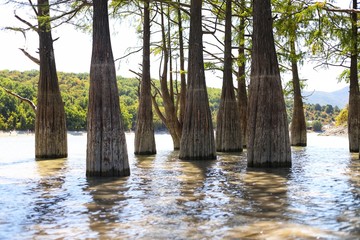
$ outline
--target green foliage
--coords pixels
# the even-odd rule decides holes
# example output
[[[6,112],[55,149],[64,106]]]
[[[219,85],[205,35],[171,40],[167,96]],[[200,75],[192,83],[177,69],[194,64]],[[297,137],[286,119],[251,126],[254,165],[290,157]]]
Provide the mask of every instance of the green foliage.
[[[77,131],[86,130],[86,118],[88,103],[89,75],[86,73],[65,73],[59,72],[58,75],[62,97],[65,104],[65,110],[68,130],[73,130]],[[34,130],[35,118],[35,113],[29,105],[8,94],[0,87],[0,130]],[[125,129],[127,132],[135,129],[137,115],[139,86],[139,81],[136,79],[126,79],[118,76],[117,80],[119,88],[120,102],[121,112]],[[31,100],[36,103],[36,95],[37,83],[39,75],[38,71],[27,71],[23,72],[6,70],[0,72],[0,82],[2,87],[5,87]],[[319,104],[305,104],[304,107],[305,116],[307,121],[318,121],[323,125],[330,124],[336,120],[336,123],[342,124],[347,121],[347,110],[341,110],[336,106],[334,107],[330,105],[322,106]],[[221,93],[221,89],[213,88],[208,88],[209,105],[213,118],[214,127],[216,124],[216,116],[219,106]],[[154,126],[156,131],[163,131],[167,129],[154,111]],[[292,98],[286,98],[286,104],[288,115],[288,121],[291,122],[293,103]],[[163,113],[162,98],[156,97],[160,109]],[[153,80],[154,85],[159,87],[159,81]],[[155,93],[153,88],[153,94]]]
[[[313,131],[320,132],[318,131],[322,131],[322,123],[319,121],[313,121],[312,124]]]
[[[89,74],[85,73],[73,74],[75,73],[65,73],[59,72],[58,76],[61,93],[65,106],[67,129],[77,131],[86,130],[86,118],[88,103]],[[29,105],[21,102],[16,98],[7,94],[4,90],[0,88],[0,130],[34,130],[35,118],[35,113]],[[36,92],[39,75],[39,71],[28,71],[22,72],[5,70],[0,72],[0,79],[1,87],[5,87],[10,90],[18,94],[31,100],[36,103]],[[137,105],[137,91],[138,81],[134,79],[128,79],[118,78],[119,92],[120,96],[120,104],[122,108],[122,115],[125,125],[126,130],[133,129],[136,117]]]
[[[34,130],[35,120],[35,113],[29,105],[6,93],[1,87],[5,87],[18,94],[31,100],[36,103],[36,92],[39,75],[39,71],[27,71],[23,72],[6,70],[0,72],[0,130]],[[65,73],[59,72],[58,76],[61,93],[65,105],[66,121],[68,130],[77,131],[86,130],[86,119],[88,103],[89,74],[85,73]],[[126,131],[134,130],[136,122],[138,105],[139,85],[139,81],[135,79],[126,79],[119,76],[117,79],[119,90],[121,112],[124,125]],[[221,90],[214,88],[209,88],[208,92],[210,107],[215,120],[216,113],[219,106]],[[160,131],[165,130],[165,126],[154,112],[154,124],[155,130]],[[158,96],[157,102],[160,104],[160,109],[163,110],[162,101]],[[154,85],[159,86],[159,81],[154,81]]]
[[[333,113],[334,109],[333,106],[328,104],[328,105],[325,106],[325,111],[328,115],[329,114]]]

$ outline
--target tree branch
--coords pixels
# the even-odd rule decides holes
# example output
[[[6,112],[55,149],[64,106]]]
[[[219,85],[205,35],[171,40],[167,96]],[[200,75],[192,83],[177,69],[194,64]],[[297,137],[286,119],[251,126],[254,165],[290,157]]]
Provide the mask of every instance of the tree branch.
[[[40,60],[38,58],[34,57],[27,52],[27,51],[22,48],[19,48],[28,58],[38,65],[40,65]]]
[[[22,101],[27,103],[31,106],[34,111],[35,113],[37,109],[37,108],[35,104],[33,103],[35,102],[33,102],[27,98],[25,98],[13,92],[6,88],[2,87],[0,88],[3,88],[5,91],[6,92],[11,95],[14,96]]]

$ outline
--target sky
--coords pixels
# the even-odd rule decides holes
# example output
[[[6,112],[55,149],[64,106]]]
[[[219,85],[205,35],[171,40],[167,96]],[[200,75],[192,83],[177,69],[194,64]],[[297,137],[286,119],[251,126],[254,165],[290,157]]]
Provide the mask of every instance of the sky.
[[[35,33],[28,35],[26,40],[21,33],[15,33],[12,31],[4,30],[4,27],[11,26],[23,26],[14,16],[14,10],[12,6],[0,6],[0,70],[18,70],[22,71],[27,70],[38,69],[38,66],[26,57],[18,48],[23,48],[35,56],[38,46],[38,38]],[[60,38],[54,42],[54,47],[56,62],[57,71],[80,73],[89,72],[90,66],[92,42],[90,33],[84,33],[74,29],[68,24],[52,30],[53,39]],[[334,67],[326,69],[320,68],[313,70],[314,64],[305,61],[304,65],[300,67],[300,79],[307,79],[307,86],[305,90],[310,91],[325,91],[329,92],[337,90],[348,85],[345,83],[338,83],[337,77],[344,69]],[[129,52],[129,48],[133,49],[143,44],[136,34],[135,29],[128,26],[130,24],[126,23],[124,24],[117,24],[110,27],[112,34],[112,46],[115,59],[124,56]],[[141,64],[141,53],[116,62],[116,68],[117,74],[126,77],[136,77],[130,70],[139,71],[139,64]],[[221,79],[208,72],[206,76],[207,78],[207,85],[213,87],[221,87]],[[158,66],[157,62],[153,57],[151,74],[153,78],[159,79]],[[25,18],[30,18],[30,14],[17,9],[17,14]],[[340,0],[341,7],[347,8],[349,4],[350,0]],[[289,76],[284,76],[285,81]]]

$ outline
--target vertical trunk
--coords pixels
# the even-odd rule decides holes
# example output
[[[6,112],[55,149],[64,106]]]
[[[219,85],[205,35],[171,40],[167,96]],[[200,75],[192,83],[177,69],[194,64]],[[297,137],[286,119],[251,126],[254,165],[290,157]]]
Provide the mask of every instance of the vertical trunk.
[[[304,112],[302,99],[301,92],[300,82],[296,57],[295,39],[291,39],[290,42],[292,60],[292,77],[294,96],[294,102],[292,119],[291,126],[291,146],[307,146],[307,133],[305,117]],[[295,33],[294,34],[295,37]]]
[[[215,145],[213,128],[205,80],[203,56],[202,27],[202,17],[201,15],[202,1],[198,0],[192,0],[191,2],[189,46],[188,85],[186,100],[186,107],[182,132],[179,158],[189,160],[212,159],[216,159]]]
[[[180,123],[178,119],[175,105],[174,100],[172,97],[173,90],[169,90],[167,78],[168,74],[169,50],[167,47],[166,41],[167,39],[165,31],[165,25],[163,9],[161,2],[161,7],[162,11],[161,15],[162,27],[162,41],[164,56],[164,65],[162,75],[160,78],[160,84],[163,101],[165,112],[165,121],[164,123],[169,131],[169,132],[172,137],[173,141],[174,149],[179,149],[180,145],[181,129]],[[171,89],[174,86],[170,86]]]
[[[359,105],[359,88],[357,66],[357,54],[358,56],[357,47],[357,13],[351,13],[352,25],[352,37],[351,44],[352,42],[351,52],[350,75],[350,91],[349,95],[348,116],[348,128],[349,148],[350,152],[359,152],[359,109],[358,111]],[[357,0],[353,0],[353,9],[357,9]]]
[[[240,37],[239,38],[240,43],[239,46],[239,58],[238,81],[238,101],[239,109],[240,121],[242,140],[243,147],[246,147],[247,143],[247,111],[248,103],[246,86],[246,82],[245,53],[245,17],[240,17],[239,32]],[[241,0],[240,6],[241,8],[241,13],[244,13],[245,9],[245,0]]]
[[[142,79],[141,84],[139,106],[138,110],[136,126],[135,135],[135,154],[143,155],[152,154],[156,154],[156,148],[154,135],[153,116],[152,106],[151,91],[150,64],[150,17],[149,0],[144,1],[144,12],[143,35],[143,48]]]
[[[217,116],[216,139],[216,150],[223,152],[237,152],[242,151],[241,130],[240,124],[239,109],[237,103],[233,85],[232,70],[232,52],[231,54],[232,46],[231,38],[232,22],[232,9],[231,5],[232,0],[226,0],[225,41],[224,66],[223,82],[222,91],[219,110]]]
[[[35,152],[36,158],[58,158],[67,157],[67,140],[66,123],[64,107],[59,88],[56,68],[50,22],[49,5],[49,0],[38,0],[39,47],[40,55],[40,75],[38,87],[38,100],[35,124]]]
[[[170,13],[170,7],[168,6],[167,16],[169,16],[167,25],[168,27],[167,33],[167,37],[168,41],[167,40],[168,45],[169,61],[169,67],[170,71],[169,78],[169,82],[170,88],[169,86],[170,94],[170,98],[174,106],[176,105],[175,103],[174,90],[173,71],[173,60],[171,38],[171,27],[170,22],[171,24]],[[175,113],[177,112],[175,107]]]
[[[247,158],[249,167],[287,167],[291,166],[291,151],[285,104],[283,95],[277,58],[275,50],[272,28],[272,20],[270,0],[254,0],[253,11],[253,44],[251,74],[251,81],[249,91],[248,134],[248,151]]]
[[[111,46],[108,16],[108,5],[107,1],[99,0],[93,0],[93,43],[90,73],[90,85],[89,96],[88,119],[87,153],[86,176],[126,176],[130,174],[126,142],[120,110],[118,90],[116,80],[115,68]]]
[[[179,40],[180,70],[181,87],[180,98],[180,107],[179,120],[181,127],[182,127],[184,119],[185,110],[186,98],[186,85],[185,64],[184,47],[183,36],[182,19],[180,6],[178,9],[178,24],[179,36]],[[177,1],[180,3],[180,0]]]

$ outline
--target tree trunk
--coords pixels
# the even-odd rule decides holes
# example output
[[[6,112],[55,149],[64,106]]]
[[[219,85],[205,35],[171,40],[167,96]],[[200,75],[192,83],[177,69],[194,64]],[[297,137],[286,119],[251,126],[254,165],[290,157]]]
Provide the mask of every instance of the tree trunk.
[[[163,9],[161,6],[162,11],[161,15],[162,27],[162,41],[164,56],[164,65],[162,74],[160,78],[160,85],[163,101],[165,112],[165,118],[164,116],[165,121],[164,123],[169,131],[170,135],[172,136],[174,148],[176,150],[180,148],[181,126],[179,121],[177,117],[177,114],[174,99],[171,94],[173,91],[169,90],[167,78],[168,74],[169,50],[166,43],[167,38],[165,31],[165,25]],[[171,84],[169,88],[174,88]],[[162,7],[162,2],[161,5]]]
[[[216,159],[215,143],[214,138],[214,134],[205,81],[203,54],[202,29],[202,17],[201,12],[202,4],[202,0],[192,0],[191,2],[189,46],[188,85],[186,100],[186,107],[182,132],[179,158],[187,160]]]
[[[245,17],[241,16],[240,20],[239,29],[239,42],[240,40],[239,49],[239,54],[238,85],[238,99],[239,111],[240,121],[242,140],[243,147],[246,147],[247,143],[247,115],[248,101],[246,85],[246,74],[245,61],[246,63],[245,54]],[[242,14],[245,10],[245,0],[241,0],[240,5]]]
[[[226,0],[226,9],[225,32],[225,42],[224,65],[223,83],[219,109],[217,116],[216,139],[216,150],[222,152],[238,152],[242,151],[241,130],[239,113],[239,109],[237,103],[234,89],[233,85],[232,70],[232,52],[231,54],[232,46],[231,36],[232,24],[232,9],[231,4],[232,0]]]
[[[358,111],[360,101],[359,92],[358,74],[357,67],[357,57],[358,53],[357,48],[357,13],[351,13],[352,27],[352,37],[351,41],[352,45],[351,50],[350,75],[350,89],[349,93],[348,116],[348,128],[349,148],[350,152],[359,152],[359,109]],[[353,9],[357,9],[357,0],[353,0]]]
[[[108,2],[101,0],[93,0],[93,43],[90,73],[90,85],[89,96],[88,119],[87,153],[86,176],[102,176],[106,177],[119,176],[126,176],[130,175],[126,142],[121,116],[117,83],[116,78],[115,68],[111,46],[108,15]]]
[[[185,65],[184,46],[182,20],[180,5],[177,11],[178,11],[178,20],[179,39],[179,43],[180,73],[181,84],[180,97],[180,103],[179,120],[181,128],[183,124],[185,112],[186,98],[186,84]],[[180,3],[180,0],[177,1]]]
[[[39,47],[40,57],[40,74],[38,88],[38,99],[35,124],[35,152],[36,158],[60,158],[67,157],[67,140],[66,121],[64,107],[59,88],[55,60],[53,46],[53,41],[51,32],[49,8],[49,0],[38,0]]]
[[[270,0],[254,0],[253,9],[253,44],[251,74],[251,81],[249,89],[248,141],[248,152],[247,150],[248,167],[291,167],[291,152],[289,135],[285,103],[282,90],[279,68],[274,43],[274,39],[272,29],[272,20]]]
[[[294,102],[292,119],[291,126],[291,146],[307,146],[307,135],[306,122],[304,113],[302,97],[301,92],[300,82],[297,63],[296,56],[295,40],[293,38],[290,42],[292,61],[292,77],[294,96]]]
[[[141,155],[145,155],[156,154],[156,147],[154,135],[153,116],[152,106],[151,91],[150,64],[150,17],[149,0],[144,2],[143,44],[143,54],[142,73],[142,77],[140,93],[139,106],[138,110],[136,126],[135,135],[135,154]]]

